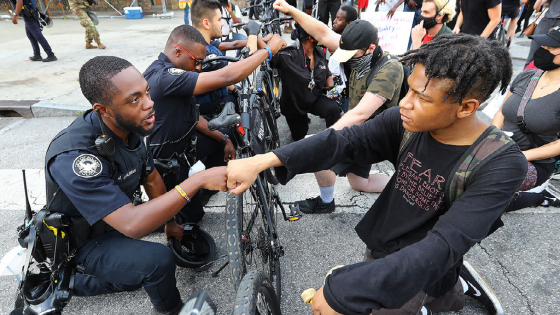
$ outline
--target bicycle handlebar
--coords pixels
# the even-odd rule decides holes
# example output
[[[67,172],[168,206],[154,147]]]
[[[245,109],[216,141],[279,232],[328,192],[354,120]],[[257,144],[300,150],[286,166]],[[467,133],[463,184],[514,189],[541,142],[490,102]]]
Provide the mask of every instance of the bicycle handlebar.
[[[204,64],[210,63],[216,61],[221,61],[221,60],[225,61],[236,62],[240,60],[241,58],[234,57],[230,56],[217,56],[217,57],[206,59],[201,63]]]

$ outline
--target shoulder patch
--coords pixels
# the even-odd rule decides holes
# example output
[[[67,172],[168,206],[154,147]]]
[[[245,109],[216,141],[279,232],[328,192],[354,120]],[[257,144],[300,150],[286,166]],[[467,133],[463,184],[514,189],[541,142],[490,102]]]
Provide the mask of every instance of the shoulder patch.
[[[168,70],[169,74],[177,76],[180,75],[186,71],[181,69],[175,68],[168,68]]]
[[[98,176],[102,171],[102,164],[98,157],[94,155],[90,154],[80,154],[74,161],[72,166],[75,174],[80,177],[85,178],[90,178]]]

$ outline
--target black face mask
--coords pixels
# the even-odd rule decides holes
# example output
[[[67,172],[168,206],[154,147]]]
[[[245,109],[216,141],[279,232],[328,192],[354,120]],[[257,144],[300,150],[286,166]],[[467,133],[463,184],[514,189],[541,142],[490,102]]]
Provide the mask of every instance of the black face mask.
[[[417,17],[418,23],[418,24],[422,21],[424,21],[423,27],[427,30],[428,30],[437,25],[436,18],[435,16],[433,17],[428,18],[421,15]]]
[[[541,47],[535,51],[534,56],[534,63],[536,67],[544,71],[549,71],[554,70],[558,68],[560,68],[560,65],[554,63],[553,60],[556,56],[547,50]]]

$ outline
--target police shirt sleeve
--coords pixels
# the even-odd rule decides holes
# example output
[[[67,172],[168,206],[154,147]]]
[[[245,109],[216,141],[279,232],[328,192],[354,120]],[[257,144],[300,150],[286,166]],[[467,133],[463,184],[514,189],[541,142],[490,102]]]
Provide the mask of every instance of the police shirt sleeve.
[[[189,97],[192,96],[198,79],[199,74],[195,72],[187,71],[181,69],[175,68],[168,68],[164,69],[159,83],[164,95],[179,96]]]
[[[131,202],[130,200],[115,183],[111,178],[111,164],[106,160],[87,152],[74,151],[58,155],[50,164],[49,169],[51,176],[61,189],[84,218],[92,225],[101,220],[110,213]]]
[[[402,65],[397,60],[387,62],[382,66],[381,66],[377,73],[373,78],[368,87],[367,91],[378,95],[383,97],[387,99],[387,102],[390,102],[394,97],[398,97],[397,91],[400,85],[402,85],[403,76],[403,72]]]

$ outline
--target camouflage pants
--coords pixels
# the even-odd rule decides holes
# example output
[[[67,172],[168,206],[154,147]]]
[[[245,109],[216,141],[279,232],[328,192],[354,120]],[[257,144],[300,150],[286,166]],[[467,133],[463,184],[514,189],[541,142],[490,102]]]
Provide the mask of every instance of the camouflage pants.
[[[74,16],[79,20],[81,25],[85,28],[85,36],[86,42],[90,42],[93,41],[98,42],[100,41],[99,36],[99,34],[95,26],[90,18],[86,12],[83,8],[74,8],[73,11]]]

